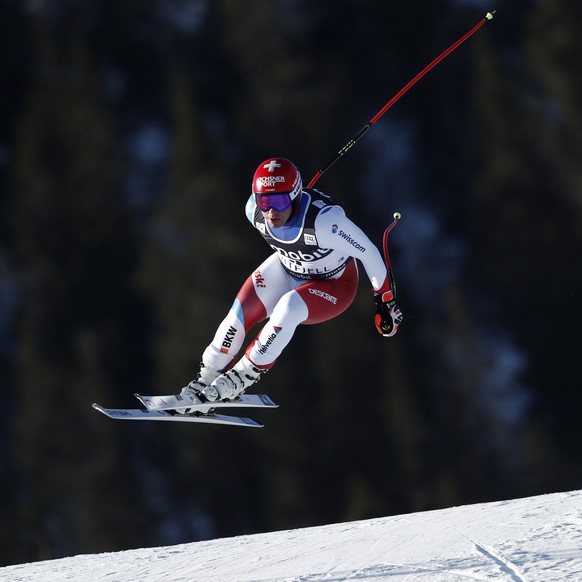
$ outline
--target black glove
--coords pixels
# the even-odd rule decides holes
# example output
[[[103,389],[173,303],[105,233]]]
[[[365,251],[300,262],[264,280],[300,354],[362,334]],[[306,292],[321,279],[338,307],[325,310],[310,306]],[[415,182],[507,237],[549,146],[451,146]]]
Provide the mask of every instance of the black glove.
[[[395,300],[391,291],[381,294],[375,293],[376,311],[374,319],[375,325],[378,332],[385,337],[390,337],[396,334],[399,325],[403,319],[403,315]]]

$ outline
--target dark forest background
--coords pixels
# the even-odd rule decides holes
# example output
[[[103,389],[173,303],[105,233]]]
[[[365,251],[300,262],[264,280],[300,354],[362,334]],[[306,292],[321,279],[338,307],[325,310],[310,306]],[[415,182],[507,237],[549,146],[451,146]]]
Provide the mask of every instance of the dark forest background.
[[[353,520],[581,488],[580,365],[582,310],[582,2],[571,0],[492,2],[440,0],[407,3],[375,0],[95,0],[0,0],[0,372],[3,402],[0,411],[0,565]],[[273,154],[290,158],[302,169],[305,183],[415,74],[495,8],[497,16],[404,96],[360,142],[318,182],[378,244],[395,209],[404,217],[389,239],[404,321],[396,338],[382,339],[372,326],[373,302],[365,275],[357,299],[348,312],[326,324],[302,327],[277,365],[259,386],[280,404],[280,409],[252,414],[267,425],[262,430],[112,421],[91,409],[91,402],[120,407],[136,405],[132,393],[174,393],[196,375],[200,357],[246,276],[271,252],[243,215],[256,164]]]

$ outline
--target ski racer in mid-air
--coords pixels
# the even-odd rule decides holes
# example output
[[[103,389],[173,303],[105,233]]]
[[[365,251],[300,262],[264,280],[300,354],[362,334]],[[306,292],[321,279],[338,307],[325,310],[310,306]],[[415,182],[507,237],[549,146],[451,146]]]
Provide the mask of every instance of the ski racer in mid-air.
[[[252,193],[246,205],[246,216],[274,251],[245,281],[226,317],[219,326],[212,341],[204,351],[198,377],[181,390],[182,397],[195,396],[204,401],[231,400],[246,390],[274,365],[300,324],[317,324],[334,318],[347,309],[355,298],[358,285],[357,259],[362,263],[370,281],[376,302],[375,325],[379,333],[386,337],[394,336],[403,316],[396,302],[386,266],[379,251],[362,230],[349,219],[342,208],[330,197],[315,189],[304,189],[299,171],[288,159],[276,157],[266,160],[258,166],[253,178]],[[240,360],[235,361],[250,328],[268,319]]]

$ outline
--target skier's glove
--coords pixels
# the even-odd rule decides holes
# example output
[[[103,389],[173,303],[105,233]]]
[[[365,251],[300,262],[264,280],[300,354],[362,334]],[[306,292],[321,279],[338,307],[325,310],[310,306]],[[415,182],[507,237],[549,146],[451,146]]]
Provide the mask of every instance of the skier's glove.
[[[374,293],[376,305],[376,311],[374,319],[375,325],[378,332],[385,337],[390,337],[396,334],[398,327],[403,319],[403,315],[395,300],[391,291],[389,291],[382,294],[378,293]]]

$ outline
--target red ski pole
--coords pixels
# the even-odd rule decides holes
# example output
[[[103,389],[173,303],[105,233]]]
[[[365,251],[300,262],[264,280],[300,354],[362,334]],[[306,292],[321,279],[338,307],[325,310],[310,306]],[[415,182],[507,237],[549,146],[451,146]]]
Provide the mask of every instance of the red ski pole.
[[[396,286],[388,250],[388,235],[390,232],[396,225],[401,218],[401,214],[398,212],[393,213],[393,222],[385,229],[383,237],[383,250],[385,263],[386,265],[389,282],[392,293],[393,299],[396,300]]]
[[[327,163],[323,168],[318,171],[308,184],[309,188],[313,187],[322,175],[346,153],[350,150],[365,133],[415,84],[434,67],[477,31],[488,21],[492,19],[495,11],[487,13],[485,17],[469,31],[449,47],[421,71],[410,81],[389,101],[384,106],[347,144],[338,151],[334,158]]]

